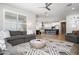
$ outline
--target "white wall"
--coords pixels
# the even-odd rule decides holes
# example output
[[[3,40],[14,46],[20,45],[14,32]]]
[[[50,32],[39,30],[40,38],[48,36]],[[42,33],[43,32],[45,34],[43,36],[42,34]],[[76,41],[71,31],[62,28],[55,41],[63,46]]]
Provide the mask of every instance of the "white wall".
[[[79,14],[71,14],[73,15],[68,15],[66,18],[66,23],[67,21],[66,25],[66,29],[67,33],[72,33],[73,30],[79,30]]]
[[[34,33],[36,33],[36,16],[32,14],[29,14],[27,18],[28,19],[27,22],[27,34]]]
[[[3,12],[1,8],[0,9],[0,32],[3,28]]]
[[[53,23],[48,23],[44,24],[45,29],[51,29],[52,26],[57,26],[54,28],[59,29],[59,22],[51,22]]]
[[[58,28],[59,30],[60,22],[47,22],[49,23],[44,23],[44,29],[51,29],[52,26],[56,26],[57,30]],[[42,25],[41,22],[38,22],[36,28],[37,30],[41,29]]]
[[[16,8],[11,6],[5,5],[0,5],[0,10],[5,9],[3,8],[7,9],[17,12],[19,12],[25,14],[27,17],[27,34],[29,34],[35,32],[36,28],[35,27],[36,19],[36,15],[33,13],[29,11]],[[0,13],[0,17],[1,15],[0,20],[0,28],[1,30],[1,25],[3,25],[1,21],[3,20],[1,14],[2,16],[1,10]],[[28,23],[32,23],[31,24],[29,27]]]
[[[49,28],[53,27],[51,26],[54,25],[54,22],[58,22],[55,18],[51,17],[37,17],[39,18],[35,18],[37,19],[37,23],[35,24],[37,24],[36,29],[40,29],[42,25],[42,22],[49,22],[45,24],[46,29],[48,27]]]

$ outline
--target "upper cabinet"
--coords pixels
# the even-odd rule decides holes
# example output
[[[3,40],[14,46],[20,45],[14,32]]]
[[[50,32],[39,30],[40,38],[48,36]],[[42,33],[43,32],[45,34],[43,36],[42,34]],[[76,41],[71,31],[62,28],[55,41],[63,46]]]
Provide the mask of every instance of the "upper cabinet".
[[[26,21],[26,15],[21,14],[21,13],[7,10],[5,10],[4,13],[4,30],[10,30],[17,31],[15,30],[19,31],[17,30],[22,31],[26,31],[26,26],[27,28]]]

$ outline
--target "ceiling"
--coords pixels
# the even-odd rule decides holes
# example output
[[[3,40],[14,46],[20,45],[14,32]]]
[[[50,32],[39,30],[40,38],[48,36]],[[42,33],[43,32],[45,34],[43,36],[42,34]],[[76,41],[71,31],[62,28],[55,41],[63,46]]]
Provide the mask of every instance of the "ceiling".
[[[43,3],[6,3],[7,5],[15,7],[26,10],[28,10],[36,14],[36,15],[43,16],[53,17],[59,19],[65,19],[67,17],[65,16],[71,14],[75,13],[79,13],[79,4],[77,3],[72,3],[72,5],[70,6],[66,6],[70,3],[52,3],[52,5],[48,7],[52,10],[50,11],[49,11],[44,8],[40,8],[40,7],[44,7],[46,5]]]

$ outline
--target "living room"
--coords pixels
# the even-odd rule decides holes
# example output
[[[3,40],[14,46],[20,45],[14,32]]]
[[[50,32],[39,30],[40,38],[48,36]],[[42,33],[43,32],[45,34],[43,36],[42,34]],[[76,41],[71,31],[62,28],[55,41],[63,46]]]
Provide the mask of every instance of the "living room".
[[[78,40],[79,38],[79,26],[78,28],[79,24],[79,3],[0,3],[0,54],[3,55],[75,55],[79,54],[79,50],[78,52],[79,46],[78,47],[79,40]]]

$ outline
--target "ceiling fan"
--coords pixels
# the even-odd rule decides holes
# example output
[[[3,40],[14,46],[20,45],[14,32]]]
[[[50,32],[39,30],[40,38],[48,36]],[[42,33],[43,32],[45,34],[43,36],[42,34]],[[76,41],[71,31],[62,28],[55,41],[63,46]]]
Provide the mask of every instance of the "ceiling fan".
[[[38,7],[40,8],[44,8],[48,10],[48,11],[52,10],[48,7],[53,4],[51,3],[45,3],[45,7]]]

